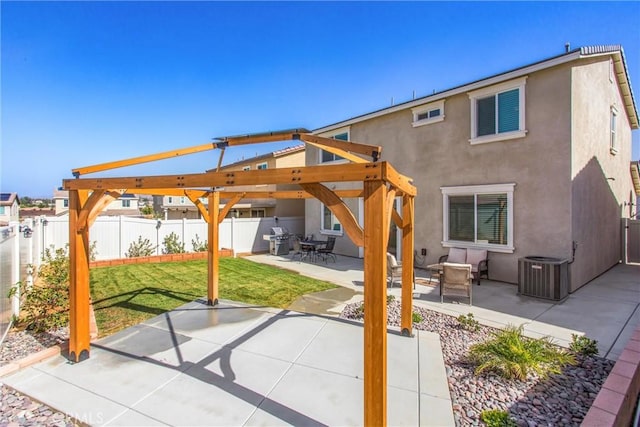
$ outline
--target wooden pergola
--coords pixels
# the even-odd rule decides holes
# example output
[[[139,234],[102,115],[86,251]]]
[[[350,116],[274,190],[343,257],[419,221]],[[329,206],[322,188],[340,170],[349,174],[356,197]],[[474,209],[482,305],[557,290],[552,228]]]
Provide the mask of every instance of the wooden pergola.
[[[208,224],[208,305],[218,304],[219,256],[218,226],[236,203],[245,198],[303,199],[316,198],[326,205],[342,224],[345,234],[358,246],[364,246],[364,308],[366,315],[364,325],[364,425],[387,425],[387,288],[386,283],[387,265],[386,252],[391,220],[402,230],[402,254],[403,264],[401,310],[401,328],[404,335],[410,336],[412,329],[412,301],[414,234],[414,199],[417,192],[410,178],[402,175],[387,162],[379,161],[382,147],[315,136],[303,128],[267,133],[217,138],[212,143],[134,158],[73,169],[74,179],[63,180],[63,188],[69,191],[70,323],[69,358],[76,363],[88,358],[90,353],[89,310],[89,229],[104,208],[126,191],[142,194],[186,196],[195,204]],[[224,149],[234,146],[287,140],[298,140],[349,160],[347,164],[240,171],[221,171]],[[205,151],[221,149],[217,170],[209,172],[192,174],[104,178],[86,178],[82,175]],[[234,192],[232,187],[262,184],[298,184],[300,191]],[[343,199],[359,197],[364,198],[364,227],[360,226]],[[362,187],[351,190],[332,190],[322,183],[345,182],[361,183]],[[402,196],[402,215],[394,209],[394,198]],[[203,197],[208,197],[208,207],[201,202]],[[220,200],[227,201],[220,210]]]

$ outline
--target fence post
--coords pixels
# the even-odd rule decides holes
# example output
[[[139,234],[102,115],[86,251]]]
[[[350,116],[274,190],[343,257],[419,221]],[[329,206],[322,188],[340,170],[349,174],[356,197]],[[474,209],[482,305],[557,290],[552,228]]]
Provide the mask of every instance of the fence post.
[[[231,217],[231,221],[230,228],[231,226],[230,233],[230,238],[231,248],[233,253],[234,259],[236,256],[236,251],[234,238],[235,224],[235,217],[233,216]]]
[[[34,223],[33,218],[28,218],[26,221],[26,226],[33,231],[30,238],[25,237],[27,246],[27,277],[26,279],[27,289],[31,289],[33,282],[33,268],[34,263],[33,258],[33,247],[35,238],[33,236]]]
[[[118,232],[119,238],[118,247],[119,249],[118,258],[122,258],[124,257],[123,244],[123,228],[124,230],[123,223],[123,217],[121,214],[119,217],[119,234]]]
[[[184,216],[182,219],[181,239],[182,244],[186,251],[185,233],[186,222],[186,218]]]
[[[9,223],[13,235],[11,265],[11,275],[12,285],[15,289],[11,302],[12,308],[12,314],[17,317],[19,316],[20,308],[20,288],[19,284],[20,280],[20,251],[19,228],[19,223],[14,221]]]

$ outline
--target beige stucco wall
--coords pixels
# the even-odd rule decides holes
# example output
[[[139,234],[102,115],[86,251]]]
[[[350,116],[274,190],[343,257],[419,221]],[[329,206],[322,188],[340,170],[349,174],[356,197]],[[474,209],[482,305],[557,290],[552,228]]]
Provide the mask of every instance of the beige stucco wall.
[[[418,190],[415,206],[415,247],[428,249],[427,263],[436,263],[439,256],[449,251],[442,246],[443,202],[440,187],[469,185],[515,183],[514,200],[514,253],[490,253],[490,277],[496,280],[517,283],[517,258],[529,255],[542,255],[567,258],[571,251],[570,208],[570,86],[571,71],[569,66],[562,66],[531,74],[526,81],[526,121],[527,136],[519,139],[470,146],[470,100],[466,93],[447,98],[444,106],[445,121],[413,128],[411,109],[404,110],[352,125],[350,140],[383,146],[382,159],[388,161],[403,174],[413,177]],[[307,230],[311,227],[318,228],[320,211],[316,201],[307,201]],[[317,151],[308,149],[307,164],[317,163]]]
[[[631,158],[631,129],[617,83],[610,81],[610,67],[608,56],[600,58],[582,62],[574,67],[572,73],[573,98],[572,133],[573,152],[571,166],[572,190],[572,237],[578,244],[575,262],[571,268],[573,290],[615,265],[621,258],[620,218],[629,214],[622,204],[633,199],[631,176],[629,170]],[[612,106],[616,106],[618,112],[617,123],[618,153],[610,153],[610,112]]]

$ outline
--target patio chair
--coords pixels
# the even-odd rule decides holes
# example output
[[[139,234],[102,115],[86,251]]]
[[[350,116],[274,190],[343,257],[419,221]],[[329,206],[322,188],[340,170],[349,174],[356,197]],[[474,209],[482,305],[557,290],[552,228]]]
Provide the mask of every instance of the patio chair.
[[[471,271],[472,267],[470,264],[461,264],[444,262],[443,267],[443,271],[440,277],[440,289],[441,303],[443,303],[444,297],[445,295],[456,296],[461,296],[469,298],[469,305],[472,305],[472,275]]]
[[[335,236],[328,236],[327,242],[325,246],[317,249],[316,251],[317,255],[322,257],[327,264],[329,257],[332,257],[334,262],[336,262],[336,256],[333,252],[335,244],[336,238]]]
[[[393,287],[393,283],[396,278],[402,280],[402,267],[401,263],[398,263],[394,255],[388,252],[387,253],[387,270],[388,280],[390,283],[390,287]]]
[[[297,235],[294,239],[293,244],[293,251],[292,260],[295,260],[296,256],[298,256],[300,261],[302,259],[303,253],[301,248],[300,239]]]
[[[463,264],[472,264],[472,270],[473,278],[477,280],[477,285],[480,285],[480,278],[483,276],[488,279],[488,255],[487,250],[474,249],[450,248],[448,255],[444,255],[440,257],[438,263],[441,264],[445,262]]]

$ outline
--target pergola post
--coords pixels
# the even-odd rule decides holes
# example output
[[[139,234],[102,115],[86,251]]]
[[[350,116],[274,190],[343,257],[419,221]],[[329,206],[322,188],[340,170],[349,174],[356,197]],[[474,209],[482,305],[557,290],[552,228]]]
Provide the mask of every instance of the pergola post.
[[[219,266],[219,215],[220,193],[215,191],[208,196],[208,242],[208,294],[207,301],[208,305],[218,305]]]
[[[403,335],[408,336],[412,336],[412,293],[414,277],[414,197],[405,194],[403,195],[402,216],[403,223],[402,232],[402,257],[403,261],[402,278],[401,305],[401,330]]]
[[[387,215],[385,215],[387,188],[383,180],[364,181],[364,281],[365,285],[364,300],[365,319],[364,324],[364,426],[387,426],[387,333],[386,276],[386,242]]]
[[[70,264],[69,279],[69,307],[70,311],[69,320],[69,358],[74,362],[79,362],[89,358],[90,350],[90,310],[89,303],[90,299],[89,284],[89,228],[86,218],[81,224],[78,220],[82,208],[88,197],[88,190],[69,190],[69,260]]]

